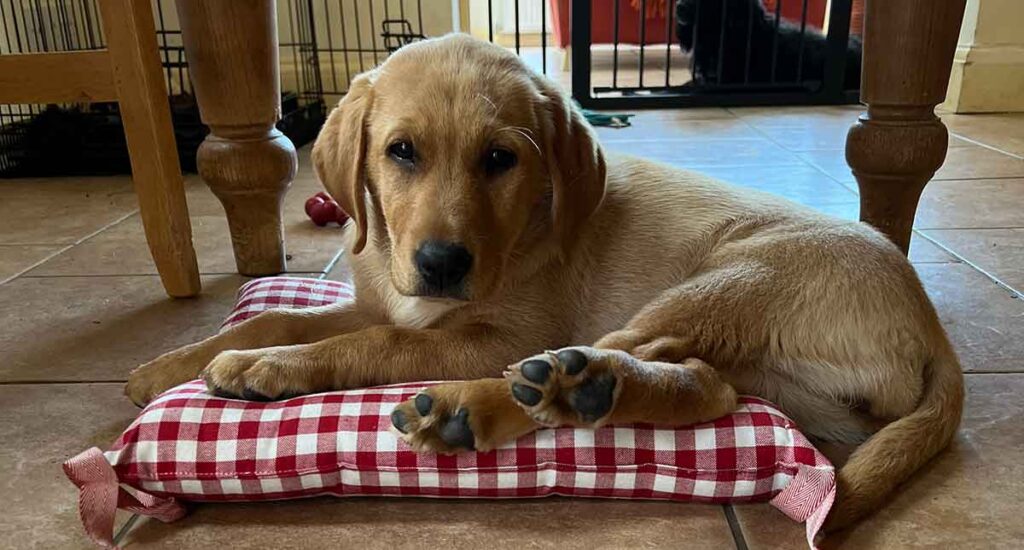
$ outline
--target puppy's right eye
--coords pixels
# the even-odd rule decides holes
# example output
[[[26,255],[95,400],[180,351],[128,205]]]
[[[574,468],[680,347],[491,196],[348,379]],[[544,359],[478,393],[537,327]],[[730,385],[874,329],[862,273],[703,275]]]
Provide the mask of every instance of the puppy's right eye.
[[[388,148],[388,155],[398,162],[404,164],[410,164],[414,162],[415,158],[415,151],[412,144],[404,140],[393,142]]]

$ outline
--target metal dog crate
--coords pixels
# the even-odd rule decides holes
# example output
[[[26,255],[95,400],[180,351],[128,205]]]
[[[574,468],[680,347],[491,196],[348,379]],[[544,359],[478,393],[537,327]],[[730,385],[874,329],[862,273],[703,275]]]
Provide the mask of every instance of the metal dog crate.
[[[130,173],[130,164],[117,103],[93,103],[89,104],[48,104],[0,105],[0,177],[123,174]],[[28,53],[98,49],[104,47],[105,41],[98,15],[97,0],[0,0],[0,55]],[[323,122],[325,110],[318,69],[309,2],[302,0],[281,0],[279,4],[279,25],[281,29],[281,57],[292,60],[295,70],[282,73],[282,118],[277,127],[298,145],[312,141]],[[195,152],[209,130],[201,123],[189,75],[173,0],[154,0],[152,4],[157,28],[157,42],[165,77],[179,157],[184,171],[195,171]]]
[[[426,37],[424,33],[423,0],[306,0],[305,5],[314,24],[312,56],[316,74],[323,75],[321,90],[328,103],[333,104],[347,92],[349,83],[359,73],[371,69],[400,47]],[[448,0],[427,0],[428,4],[434,3],[444,5]]]

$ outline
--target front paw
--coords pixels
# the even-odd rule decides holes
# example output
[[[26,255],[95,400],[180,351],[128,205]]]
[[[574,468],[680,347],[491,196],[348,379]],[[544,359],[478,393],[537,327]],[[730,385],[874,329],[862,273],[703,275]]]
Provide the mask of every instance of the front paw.
[[[254,401],[268,401],[282,399],[320,391],[321,384],[315,384],[314,367],[302,354],[287,346],[282,347],[240,351],[233,350],[222,352],[216,356],[202,372],[201,377],[206,383],[210,393],[226,397],[239,398]]]
[[[142,408],[158,395],[171,388],[195,379],[207,361],[202,358],[200,353],[196,352],[192,345],[166,353],[149,362],[138,367],[129,374],[124,390],[125,395],[134,403]]]

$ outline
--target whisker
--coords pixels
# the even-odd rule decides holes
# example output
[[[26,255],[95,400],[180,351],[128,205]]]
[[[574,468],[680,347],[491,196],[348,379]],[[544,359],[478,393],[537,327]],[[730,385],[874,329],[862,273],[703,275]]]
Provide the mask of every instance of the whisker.
[[[496,114],[499,110],[497,106],[491,99],[484,95],[478,92],[477,96],[484,100],[487,103],[491,106]]]
[[[537,151],[538,155],[544,155],[536,141],[533,139],[531,130],[527,128],[511,126],[500,128],[497,132],[510,131],[520,135],[526,139],[533,147]]]

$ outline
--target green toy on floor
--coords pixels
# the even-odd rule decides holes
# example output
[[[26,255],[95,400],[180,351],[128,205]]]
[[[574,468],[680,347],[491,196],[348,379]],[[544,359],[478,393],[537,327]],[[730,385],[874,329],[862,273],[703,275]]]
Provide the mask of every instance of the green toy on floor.
[[[592,126],[603,126],[617,128],[629,127],[631,124],[629,120],[635,114],[624,114],[606,113],[598,112],[586,109],[581,109],[584,116]]]

